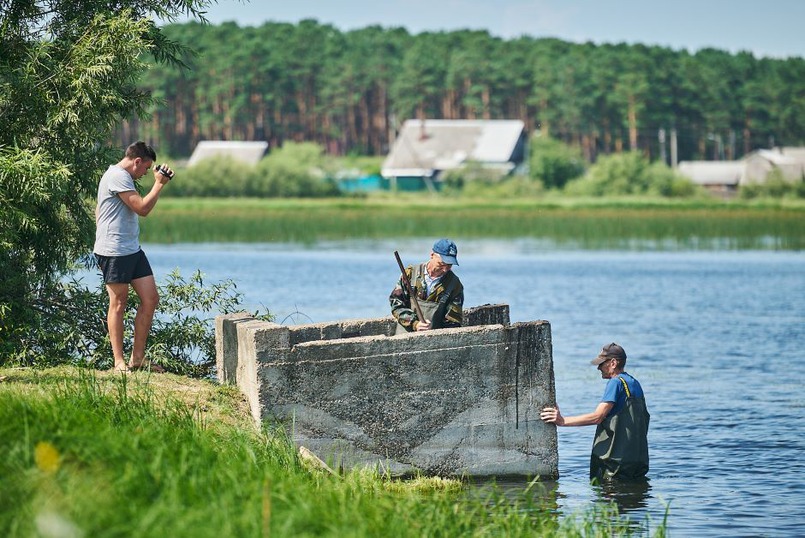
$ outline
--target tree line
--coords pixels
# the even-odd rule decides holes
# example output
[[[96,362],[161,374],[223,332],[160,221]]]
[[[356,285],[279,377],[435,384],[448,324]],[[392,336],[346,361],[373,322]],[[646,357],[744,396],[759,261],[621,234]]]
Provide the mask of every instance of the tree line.
[[[190,69],[162,64],[140,80],[139,89],[150,92],[161,103],[151,109],[151,115],[133,115],[117,127],[114,140],[120,147],[139,135],[175,156],[189,155],[200,139],[267,140],[273,149],[288,140],[317,142],[331,154],[384,155],[403,121],[412,118],[477,119],[521,119],[530,133],[537,130],[580,148],[589,162],[599,155],[631,150],[641,151],[650,158],[670,161],[670,142],[673,136],[678,159],[735,159],[757,148],[805,144],[805,58],[774,59],[707,48],[695,52],[645,45],[573,43],[553,38],[500,39],[485,31],[467,30],[411,34],[402,28],[367,27],[346,32],[310,19],[295,24],[272,22],[255,27],[228,23],[212,25],[195,22],[165,25],[162,30],[166,36],[195,50],[181,59]]]

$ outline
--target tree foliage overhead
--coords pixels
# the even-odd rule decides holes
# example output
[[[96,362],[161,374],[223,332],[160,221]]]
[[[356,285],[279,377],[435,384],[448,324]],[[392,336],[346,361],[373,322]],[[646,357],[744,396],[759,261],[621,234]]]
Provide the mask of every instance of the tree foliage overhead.
[[[756,58],[746,51],[735,54],[708,48],[692,53],[656,46],[617,44],[572,43],[552,38],[521,37],[507,41],[483,31],[467,30],[410,34],[404,29],[373,26],[345,32],[310,19],[297,23],[268,23],[255,27],[226,23],[216,26],[191,23],[167,25],[163,31],[174,40],[190,44],[199,54],[186,60],[193,70],[161,69],[140,84],[164,99],[149,120],[133,116],[118,130],[122,139],[130,129],[144,131],[175,155],[189,155],[200,139],[265,140],[277,148],[287,140],[317,142],[331,154],[386,154],[394,132],[409,118],[478,119],[521,119],[530,133],[537,130],[580,148],[589,163],[600,155],[632,150],[669,161],[660,148],[661,130],[668,145],[672,130],[676,132],[680,159],[735,159],[759,147],[805,145],[805,58]]]
[[[153,103],[146,88],[141,87],[140,76],[153,61],[173,65],[180,63],[184,48],[167,37],[149,16],[173,21],[180,15],[200,16],[211,2],[203,0],[0,0],[0,275],[0,360],[25,348],[27,331],[44,320],[51,308],[48,300],[62,273],[91,248],[94,225],[93,202],[101,169],[122,157],[104,146],[114,127],[131,114],[146,116]]]

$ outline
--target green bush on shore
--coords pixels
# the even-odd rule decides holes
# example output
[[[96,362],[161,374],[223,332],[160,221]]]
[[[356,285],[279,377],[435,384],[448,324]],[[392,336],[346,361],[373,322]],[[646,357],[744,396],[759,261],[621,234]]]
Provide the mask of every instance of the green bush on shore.
[[[35,316],[19,324],[13,338],[2,338],[0,366],[50,366],[68,364],[105,369],[113,367],[113,355],[105,323],[108,305],[107,293],[99,275],[90,286],[75,277],[54,282],[49,286],[40,290],[36,297]],[[215,349],[213,319],[216,315],[242,311],[242,297],[231,280],[205,284],[201,271],[196,271],[188,278],[183,277],[177,269],[158,282],[160,301],[149,336],[149,344],[146,349],[146,358],[173,372],[198,377],[208,376],[214,371]],[[134,319],[139,302],[138,296],[131,292],[124,315],[124,354],[128,357],[133,341]],[[273,317],[266,311],[253,313],[261,319],[269,320]]]
[[[779,169],[774,169],[764,183],[751,183],[741,186],[739,190],[739,194],[741,198],[747,200],[761,198],[765,197],[770,198],[794,198],[805,199],[805,178],[800,179],[800,181],[791,181],[783,177]]]
[[[601,157],[590,169],[584,177],[570,181],[565,187],[566,194],[579,196],[648,195],[664,197],[689,197],[704,194],[702,190],[690,180],[678,174],[664,164],[658,162],[652,163],[638,152],[631,152]]]
[[[553,511],[555,497],[535,483],[517,496],[505,496],[495,487],[480,490],[457,481],[421,478],[413,481],[391,480],[376,472],[354,471],[337,476],[304,466],[282,428],[272,426],[256,432],[236,390],[165,374],[95,375],[85,370],[64,367],[48,370],[0,370],[0,474],[4,501],[0,506],[0,536],[160,536],[183,537],[258,536],[603,536],[645,534],[645,529],[618,517],[610,505],[592,506],[587,514],[560,520]],[[664,521],[654,533],[664,535]]]
[[[687,198],[707,195],[704,191],[689,179],[680,175],[661,162],[652,163],[639,153],[634,152],[604,156],[586,172],[581,157],[570,147],[552,139],[535,138],[531,151],[529,175],[517,174],[502,178],[476,163],[446,173],[444,177],[447,195],[458,194],[465,196],[486,196],[499,199],[514,198],[539,198],[550,192],[572,197],[651,196],[661,198]]]
[[[176,180],[171,182],[169,190],[171,196],[228,197],[290,197],[313,198],[339,195],[338,187],[332,179],[332,164],[318,144],[288,142],[282,147],[274,150],[256,165],[250,165],[226,156],[203,159],[192,166],[177,170]],[[142,188],[150,188],[154,178],[146,176]]]
[[[586,165],[579,149],[547,136],[533,136],[530,142],[529,149],[529,174],[531,178],[542,183],[545,187],[561,189],[570,181],[584,175]]]

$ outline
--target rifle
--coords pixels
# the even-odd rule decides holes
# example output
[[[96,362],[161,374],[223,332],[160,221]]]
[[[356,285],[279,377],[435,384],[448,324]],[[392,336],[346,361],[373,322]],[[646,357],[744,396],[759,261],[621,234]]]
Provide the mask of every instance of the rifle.
[[[405,268],[397,251],[393,251],[401,272],[403,282],[411,300],[411,303],[414,308],[419,320],[425,322],[426,320],[419,305],[415,294],[405,270]]]

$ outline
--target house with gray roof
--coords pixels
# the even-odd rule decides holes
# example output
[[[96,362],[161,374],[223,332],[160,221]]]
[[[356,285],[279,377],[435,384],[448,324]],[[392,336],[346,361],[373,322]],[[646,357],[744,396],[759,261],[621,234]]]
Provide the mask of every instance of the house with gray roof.
[[[793,182],[805,180],[805,148],[788,147],[778,148],[770,149],[761,149],[753,151],[737,161],[684,161],[679,163],[678,172],[712,192],[722,194],[730,194],[736,192],[740,186],[749,184],[766,182],[772,173],[776,171],[783,179]]]
[[[678,166],[678,172],[697,184],[716,194],[727,195],[735,193],[744,173],[745,163],[741,161],[681,161]]]
[[[197,145],[188,161],[188,166],[192,166],[203,160],[215,157],[227,157],[237,161],[252,165],[256,165],[263,157],[268,149],[268,142],[264,141],[235,141],[211,140],[209,141],[200,141]]]
[[[805,148],[791,147],[778,147],[771,150],[762,149],[751,152],[744,157],[745,166],[740,183],[744,184],[765,182],[769,175],[776,170],[782,178],[788,181],[802,181],[805,177]]]
[[[513,171],[524,160],[527,139],[523,122],[519,120],[455,120],[413,119],[405,121],[381,169],[381,175],[390,181],[393,189],[402,180],[414,181],[419,184],[423,182],[432,190],[443,172],[461,168],[470,163],[474,163],[503,177]]]

